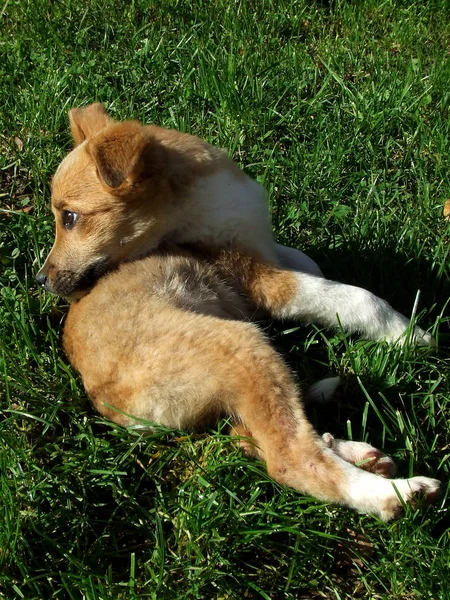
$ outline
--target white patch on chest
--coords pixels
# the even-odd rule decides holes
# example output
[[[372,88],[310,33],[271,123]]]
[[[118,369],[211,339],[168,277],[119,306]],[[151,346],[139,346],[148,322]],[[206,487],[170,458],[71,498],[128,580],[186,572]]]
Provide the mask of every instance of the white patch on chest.
[[[258,183],[243,174],[237,174],[225,169],[201,179],[194,187],[188,201],[183,209],[184,213],[173,239],[179,243],[202,242],[220,246],[232,243],[253,249],[261,253],[268,259],[273,259],[275,255],[275,245],[273,240],[267,205],[266,193]]]

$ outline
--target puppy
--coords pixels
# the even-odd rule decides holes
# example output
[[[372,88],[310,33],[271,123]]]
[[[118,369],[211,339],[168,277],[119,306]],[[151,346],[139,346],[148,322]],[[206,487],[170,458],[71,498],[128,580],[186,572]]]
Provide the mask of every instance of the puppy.
[[[271,266],[270,284],[279,294],[270,294],[270,302],[260,290],[268,285],[266,281],[256,281],[249,291],[252,303],[275,319],[295,319],[328,327],[342,327],[350,332],[357,332],[370,339],[403,342],[410,322],[383,300],[360,288],[325,279],[316,263],[299,251],[278,245],[273,240],[268,214],[265,193],[261,186],[247,176],[221,151],[195,137],[152,125],[146,127],[135,121],[117,122],[107,115],[102,105],[93,104],[85,108],[72,109],[69,114],[75,148],[62,162],[55,174],[52,187],[52,205],[56,221],[56,243],[36,278],[45,289],[64,296],[75,296],[94,282],[100,275],[121,263],[145,256],[166,240],[177,244],[199,245],[212,252],[230,245]],[[431,336],[416,326],[410,333],[410,339],[419,344],[431,343]]]
[[[299,390],[290,371],[259,329],[247,320],[254,309],[247,292],[255,284],[259,295],[267,297],[267,302],[275,301],[277,293],[272,283],[273,267],[232,250],[218,252],[214,265],[177,250],[168,252],[156,251],[147,257],[123,264],[116,270],[99,279],[93,289],[72,304],[65,325],[63,343],[71,363],[80,373],[85,387],[97,410],[106,417],[125,426],[159,424],[172,428],[198,429],[223,416],[228,416],[245,452],[265,460],[269,475],[279,482],[322,500],[343,504],[363,513],[372,513],[385,521],[398,516],[404,503],[411,503],[418,494],[431,501],[438,494],[439,481],[424,477],[389,480],[376,473],[390,474],[393,462],[368,444],[336,440],[328,433],[321,440],[306,419]],[[363,469],[353,465],[363,460]]]
[[[52,206],[56,221],[56,242],[37,278],[43,288],[74,300],[64,329],[64,346],[72,364],[79,372],[95,407],[105,416],[123,425],[155,423],[185,429],[202,427],[222,415],[228,416],[244,450],[265,460],[270,475],[280,482],[322,499],[344,504],[387,520],[398,515],[404,502],[411,502],[418,493],[432,500],[438,492],[439,481],[422,477],[390,481],[379,476],[392,474],[393,462],[369,445],[343,442],[327,434],[321,440],[305,419],[299,391],[289,370],[258,329],[246,321],[257,309],[277,318],[296,318],[333,327],[339,322],[350,331],[359,331],[369,337],[397,341],[409,323],[386,303],[363,289],[325,280],[316,264],[300,252],[275,245],[270,231],[264,192],[220,152],[195,137],[133,122],[115,123],[98,104],[69,113],[76,147],[61,164],[53,180]],[[180,250],[163,251],[161,247],[172,241],[200,248],[208,261]],[[418,343],[427,343],[430,337],[418,328],[412,334]],[[360,469],[351,463],[364,462]]]

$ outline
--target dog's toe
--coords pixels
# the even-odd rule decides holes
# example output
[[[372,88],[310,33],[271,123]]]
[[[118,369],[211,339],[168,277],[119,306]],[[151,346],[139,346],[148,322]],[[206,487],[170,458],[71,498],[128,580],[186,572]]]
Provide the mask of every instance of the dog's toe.
[[[385,455],[379,450],[367,443],[361,442],[348,441],[334,438],[331,433],[326,433],[321,437],[327,447],[331,449],[344,460],[362,469],[384,477],[392,477],[395,473],[397,467],[391,457]]]

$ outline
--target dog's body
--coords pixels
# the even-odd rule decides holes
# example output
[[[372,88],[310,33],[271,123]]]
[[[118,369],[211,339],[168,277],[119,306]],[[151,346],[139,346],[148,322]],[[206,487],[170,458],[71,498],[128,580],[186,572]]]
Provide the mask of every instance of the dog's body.
[[[277,318],[295,318],[334,327],[338,324],[372,338],[395,341],[403,336],[409,322],[383,301],[364,290],[324,279],[316,264],[299,251],[275,245],[270,229],[264,192],[219,151],[194,137],[132,122],[115,123],[98,104],[69,113],[76,147],[59,166],[53,181],[53,209],[56,221],[56,242],[37,278],[46,289],[74,299],[65,327],[64,344],[72,364],[80,371],[85,386],[99,412],[124,425],[148,421],[179,428],[199,427],[223,414],[229,416],[238,435],[253,439],[253,443],[241,442],[247,451],[264,459],[272,477],[301,491],[389,519],[397,514],[402,504],[391,482],[376,473],[391,475],[393,463],[369,445],[336,441],[329,434],[321,441],[306,420],[293,376],[259,330],[247,320],[257,310]],[[421,477],[394,481],[402,500],[409,502],[417,491],[434,498],[440,485],[436,480]],[[158,251],[167,242],[202,248],[203,258],[195,258],[184,250]],[[411,337],[419,343],[429,342],[429,336],[416,327]],[[350,464],[369,458],[367,471]]]
[[[225,415],[233,421],[233,433],[246,438],[242,443],[247,452],[265,460],[269,474],[278,481],[323,500],[341,503],[360,511],[373,513],[386,520],[399,515],[402,505],[393,483],[403,501],[410,502],[416,493],[435,497],[440,483],[428,478],[397,479],[392,482],[376,473],[391,474],[394,463],[366,444],[336,441],[328,433],[322,441],[307,421],[302,406],[300,393],[289,370],[258,328],[246,320],[253,308],[230,283],[235,282],[239,291],[245,289],[253,271],[267,267],[229,252],[217,258],[218,267],[179,253],[164,255],[157,252],[146,258],[122,265],[117,272],[105,275],[87,295],[71,305],[64,332],[64,346],[72,364],[81,374],[86,389],[100,413],[125,426],[154,422],[173,428],[195,429],[206,425]],[[350,464],[366,460],[365,471]]]

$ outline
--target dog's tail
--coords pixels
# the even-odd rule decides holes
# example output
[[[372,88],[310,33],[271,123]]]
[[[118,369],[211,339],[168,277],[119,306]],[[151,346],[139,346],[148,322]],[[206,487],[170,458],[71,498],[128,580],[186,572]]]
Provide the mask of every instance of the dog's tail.
[[[318,381],[307,390],[304,401],[305,404],[316,403],[323,403],[331,400],[336,390],[342,381],[339,376],[332,377],[325,378]]]

